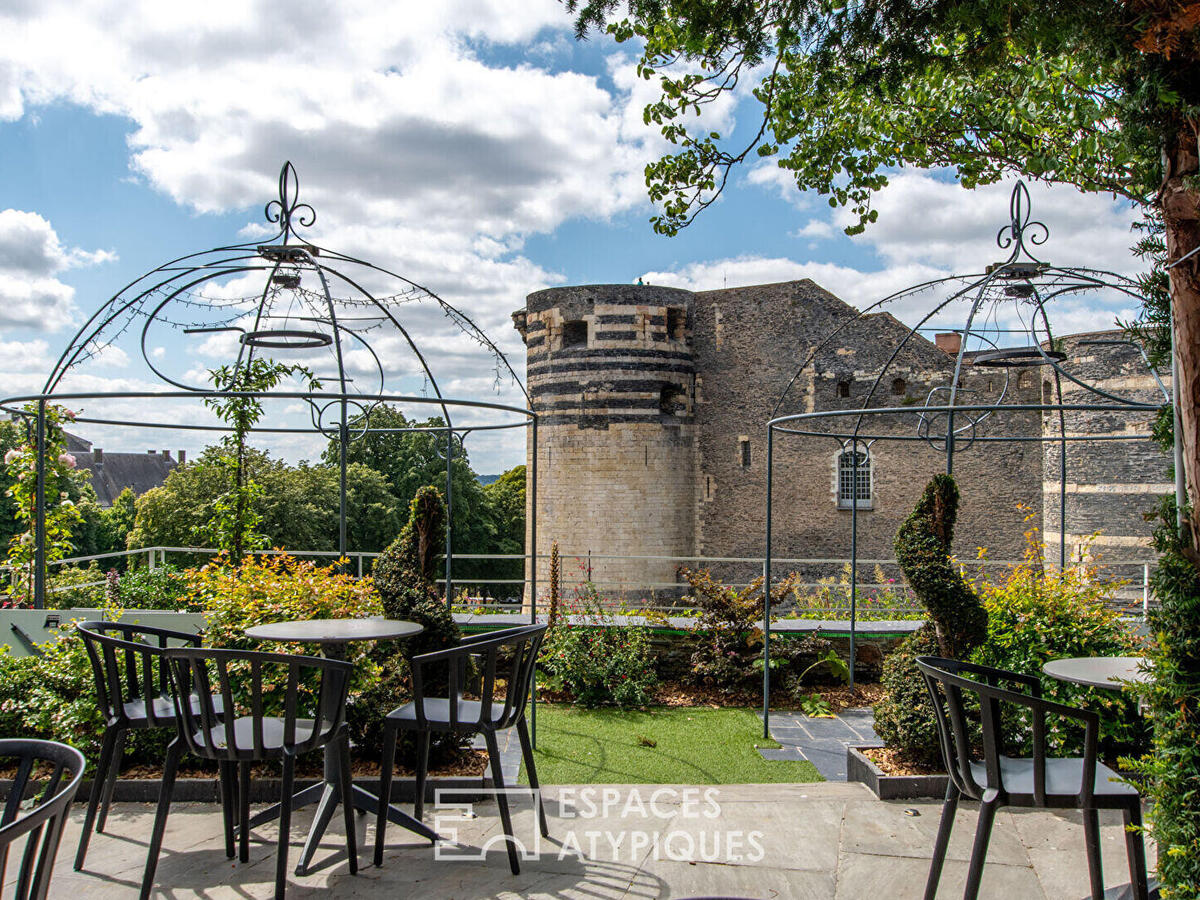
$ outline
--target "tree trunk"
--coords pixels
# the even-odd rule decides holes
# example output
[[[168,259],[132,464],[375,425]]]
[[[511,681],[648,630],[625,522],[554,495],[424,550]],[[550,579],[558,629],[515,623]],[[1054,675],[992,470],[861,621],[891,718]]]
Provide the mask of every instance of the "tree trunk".
[[[1185,262],[1170,269],[1170,292],[1175,333],[1175,349],[1180,383],[1174,386],[1180,409],[1181,433],[1175,436],[1181,447],[1187,493],[1193,505],[1187,520],[1193,538],[1191,556],[1193,563],[1200,565],[1200,558],[1195,549],[1196,537],[1200,536],[1200,251]],[[1200,247],[1200,193],[1195,184],[1200,168],[1195,131],[1186,123],[1180,127],[1164,152],[1165,176],[1159,197],[1163,215],[1169,263],[1180,259]]]

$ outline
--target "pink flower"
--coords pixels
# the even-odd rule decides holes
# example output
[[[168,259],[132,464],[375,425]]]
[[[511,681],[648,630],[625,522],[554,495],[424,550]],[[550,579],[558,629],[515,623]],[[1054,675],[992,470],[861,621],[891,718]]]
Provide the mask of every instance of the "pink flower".
[[[69,409],[64,409],[63,413],[66,418],[71,421],[75,420],[77,416],[77,412]]]
[[[10,464],[20,457],[20,451],[14,448],[6,452],[4,459],[5,465]]]
[[[58,456],[58,462],[69,469],[74,469],[77,464],[76,459],[72,454],[64,452]]]

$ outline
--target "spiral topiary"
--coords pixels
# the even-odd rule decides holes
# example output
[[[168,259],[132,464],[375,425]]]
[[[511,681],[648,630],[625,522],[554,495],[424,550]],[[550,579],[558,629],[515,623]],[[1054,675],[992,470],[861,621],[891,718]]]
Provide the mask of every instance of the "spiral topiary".
[[[910,761],[936,765],[940,755],[936,722],[923,679],[914,661],[920,655],[936,655],[969,660],[970,652],[987,638],[987,614],[979,598],[954,567],[949,558],[960,493],[951,475],[937,475],[931,480],[915,508],[898,530],[894,545],[897,561],[913,592],[929,613],[929,621],[906,639],[884,660],[882,679],[885,697],[874,707],[876,732],[890,747],[901,751]]]
[[[449,608],[436,589],[436,558],[445,541],[445,505],[439,490],[428,486],[420,489],[411,501],[408,521],[398,536],[375,562],[372,573],[374,585],[380,596],[385,615],[389,618],[419,622],[426,629],[419,635],[404,642],[406,656],[442,649],[457,643],[461,635]]]
[[[894,545],[897,562],[915,595],[928,612],[933,625],[941,656],[965,660],[973,649],[983,643],[987,636],[987,614],[979,598],[949,559],[960,493],[952,475],[936,475],[928,484],[916,507],[899,528]]]

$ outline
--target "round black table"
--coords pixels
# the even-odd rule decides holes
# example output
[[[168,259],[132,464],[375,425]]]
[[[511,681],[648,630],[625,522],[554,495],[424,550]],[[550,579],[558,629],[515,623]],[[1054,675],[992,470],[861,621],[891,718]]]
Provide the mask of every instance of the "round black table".
[[[253,626],[245,630],[246,636],[258,640],[320,644],[322,655],[328,658],[346,659],[346,644],[357,641],[399,639],[415,636],[425,629],[415,622],[377,618],[353,619],[320,619],[279,622]],[[349,740],[345,737],[340,741],[331,742],[325,747],[323,781],[297,792],[290,800],[293,811],[314,802],[319,804],[296,869],[298,875],[305,875],[312,857],[342,798],[338,784],[342,753],[349,754]],[[435,842],[439,836],[417,819],[389,804],[388,820]],[[359,810],[376,814],[382,799],[354,784],[350,801]],[[251,827],[278,817],[280,806],[274,805],[254,816],[249,823]]]
[[[1056,660],[1047,663],[1042,667],[1045,674],[1058,680],[1104,690],[1123,690],[1131,684],[1146,683],[1151,677],[1145,657],[1076,657]],[[1125,900],[1134,896],[1131,885],[1122,885],[1105,891],[1105,900]],[[1155,880],[1149,879],[1149,897],[1154,900],[1160,896]]]

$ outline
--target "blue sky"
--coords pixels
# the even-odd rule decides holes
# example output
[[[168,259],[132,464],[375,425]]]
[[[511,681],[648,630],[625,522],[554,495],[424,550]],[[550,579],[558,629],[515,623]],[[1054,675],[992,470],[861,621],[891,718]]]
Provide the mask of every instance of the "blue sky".
[[[508,317],[530,291],[559,284],[646,281],[700,289],[809,277],[860,306],[909,283],[958,271],[976,271],[997,256],[993,237],[1006,216],[1009,183],[966,193],[945,173],[901,171],[878,200],[880,222],[857,239],[841,234],[849,219],[819,198],[799,195],[781,171],[758,163],[736,175],[725,197],[676,239],[652,233],[641,168],[664,150],[663,141],[640,117],[655,88],[635,78],[631,51],[601,37],[577,44],[563,8],[552,0],[523,3],[453,0],[433,4],[216,2],[200,5],[99,2],[85,5],[49,0],[0,9],[0,251],[0,394],[36,391],[57,354],[87,315],[131,279],[178,254],[259,237],[262,205],[272,197],[280,163],[291,158],[299,168],[302,196],[319,210],[313,240],[401,272],[472,315],[523,371],[523,355]],[[1034,208],[1052,229],[1053,260],[1132,273],[1139,267],[1129,254],[1131,211],[1111,198],[1037,187]],[[449,395],[517,402],[512,385],[495,392],[487,358],[475,359],[437,317],[417,314],[412,325]],[[75,383],[87,389],[156,387],[134,347],[107,354]],[[95,428],[86,434],[108,449],[201,448],[197,435]],[[469,447],[478,471],[500,471],[524,456],[519,434],[474,437]],[[228,345],[169,338],[155,352],[194,373],[220,363]],[[1106,326],[1132,311],[1127,304],[1087,301],[1064,309],[1063,331]],[[723,104],[704,125],[736,136],[754,127],[755,107],[742,96]],[[316,456],[320,441],[287,436],[270,444],[291,459]],[[396,362],[395,385],[414,390],[412,370]],[[164,412],[178,422],[204,416],[195,409]],[[894,310],[905,319],[919,304]]]

